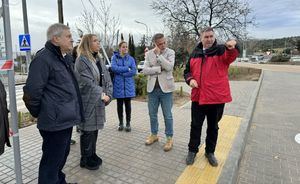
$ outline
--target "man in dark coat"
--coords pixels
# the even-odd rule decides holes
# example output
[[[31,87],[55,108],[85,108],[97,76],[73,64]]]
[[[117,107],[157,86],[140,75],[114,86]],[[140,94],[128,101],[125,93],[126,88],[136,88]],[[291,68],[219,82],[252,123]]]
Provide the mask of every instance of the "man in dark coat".
[[[62,171],[68,156],[70,149],[70,144],[72,131],[72,127],[84,121],[82,107],[82,103],[77,82],[73,72],[73,60],[72,56],[68,54],[72,49],[73,42],[69,27],[59,23],[57,23],[50,26],[47,31],[47,41],[44,48],[37,53],[30,66],[28,78],[24,87],[24,95],[23,100],[31,115],[38,118],[37,126],[43,139],[43,143],[42,148],[43,152],[39,168],[39,176],[38,183],[43,184],[66,184],[65,175]]]
[[[8,112],[9,112],[7,108],[6,96],[6,92],[3,84],[1,80],[0,81],[0,155],[4,153],[5,144],[10,147],[11,147],[9,139],[9,129]]]

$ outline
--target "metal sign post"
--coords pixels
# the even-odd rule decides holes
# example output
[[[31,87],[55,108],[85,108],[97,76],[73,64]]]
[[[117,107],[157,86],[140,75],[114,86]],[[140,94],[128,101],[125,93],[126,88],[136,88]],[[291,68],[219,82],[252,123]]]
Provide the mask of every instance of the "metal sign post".
[[[18,130],[17,110],[16,105],[15,80],[14,77],[13,63],[12,65],[12,69],[8,70],[8,76],[9,98],[9,107],[11,115],[11,119],[13,135],[13,141],[14,157],[15,165],[16,183],[18,184],[22,184],[21,160],[20,153],[19,135]],[[6,51],[6,59],[11,61],[13,57],[12,48],[11,29],[10,22],[9,5],[8,0],[2,0],[3,15],[4,25],[5,43]]]
[[[27,13],[27,9],[26,0],[22,0],[22,5],[23,15],[24,31],[25,34],[29,34],[28,21]],[[29,64],[31,61],[31,49],[27,50],[26,51],[26,71],[28,75],[29,72]],[[29,37],[29,43],[30,41],[30,35]],[[30,47],[30,42],[29,45]]]
[[[20,51],[26,51],[26,68],[25,73],[27,73],[28,75],[29,69],[30,58],[31,52],[31,47],[30,34],[23,34],[19,35],[19,45]]]
[[[100,44],[101,48],[106,59],[109,65],[111,66],[111,63],[104,48],[102,44]]]

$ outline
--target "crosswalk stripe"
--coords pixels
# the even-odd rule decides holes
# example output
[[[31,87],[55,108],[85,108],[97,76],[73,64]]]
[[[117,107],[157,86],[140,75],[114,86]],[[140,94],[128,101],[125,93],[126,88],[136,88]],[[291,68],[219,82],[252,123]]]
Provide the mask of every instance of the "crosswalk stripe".
[[[19,85],[15,87],[16,91],[16,99],[17,111],[24,112],[28,112],[28,111],[24,103],[22,97],[23,99],[23,85]],[[9,106],[9,93],[8,89],[6,89],[7,94],[7,98],[8,108]]]

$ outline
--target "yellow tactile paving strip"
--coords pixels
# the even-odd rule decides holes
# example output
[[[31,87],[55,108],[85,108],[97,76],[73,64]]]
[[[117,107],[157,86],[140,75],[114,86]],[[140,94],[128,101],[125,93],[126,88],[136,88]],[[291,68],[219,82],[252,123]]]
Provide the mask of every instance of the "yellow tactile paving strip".
[[[242,118],[238,117],[225,115],[219,123],[219,134],[218,141],[215,154],[217,158],[219,163],[218,167],[214,167],[210,166],[207,160],[204,155],[205,149],[205,145],[202,145],[196,157],[194,164],[186,167],[186,168],[177,180],[175,184],[213,184],[217,183],[219,177],[226,160],[232,144],[236,134],[240,126]]]

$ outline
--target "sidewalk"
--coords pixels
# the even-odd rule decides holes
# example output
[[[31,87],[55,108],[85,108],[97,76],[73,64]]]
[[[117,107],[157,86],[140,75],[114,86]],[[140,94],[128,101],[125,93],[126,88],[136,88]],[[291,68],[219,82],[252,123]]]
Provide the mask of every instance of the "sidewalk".
[[[27,74],[22,74],[16,73],[14,76],[16,86],[18,84],[22,84],[26,82],[27,76]],[[8,72],[4,71],[0,73],[0,78],[5,86],[9,85],[8,84],[8,78],[7,73]]]
[[[243,157],[239,170],[238,181],[239,184],[258,184],[262,183],[283,184],[300,184],[300,145],[295,142],[294,138],[296,134],[300,133],[300,73],[292,73],[265,71],[264,77],[256,105]]]
[[[163,117],[159,109],[159,117],[160,127],[159,131],[160,141],[151,146],[145,146],[144,142],[149,133],[149,118],[147,108],[147,104],[143,102],[132,101],[132,133],[120,132],[117,131],[118,122],[116,112],[116,102],[114,101],[107,107],[107,123],[102,131],[100,131],[97,146],[97,152],[103,160],[103,164],[98,171],[89,171],[79,167],[80,153],[79,134],[74,131],[73,136],[77,143],[71,147],[71,151],[64,169],[66,173],[68,182],[77,182],[81,184],[89,184],[93,183],[98,184],[118,184],[122,183],[135,184],[143,183],[154,184],[174,184],[185,169],[185,159],[187,152],[187,145],[189,137],[190,125],[190,109],[188,105],[181,107],[173,107],[174,129],[174,149],[167,153],[163,151],[163,146],[165,142]],[[35,125],[20,130],[20,139],[22,163],[23,183],[37,183],[37,178],[38,166],[41,155],[41,138]],[[237,116],[242,118],[245,114],[249,103],[251,95],[256,86],[257,82],[231,82],[232,95],[234,100],[232,103],[226,105],[225,112],[226,115]],[[0,183],[15,183],[14,179],[15,175],[13,170],[14,166],[13,153],[11,148],[6,148],[6,153],[0,156]],[[185,83],[176,83],[177,86],[184,86],[185,91],[189,89]],[[204,124],[202,141],[205,134],[206,128]]]

